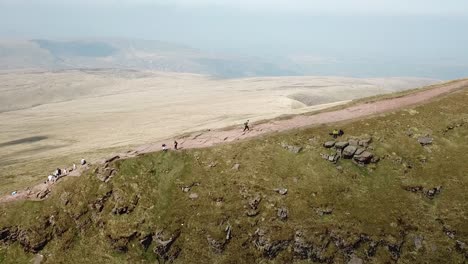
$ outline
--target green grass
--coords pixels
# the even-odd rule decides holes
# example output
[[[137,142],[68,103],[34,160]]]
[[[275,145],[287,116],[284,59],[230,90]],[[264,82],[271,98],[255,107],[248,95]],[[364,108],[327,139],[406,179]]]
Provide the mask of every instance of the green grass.
[[[179,230],[181,234],[172,247],[182,249],[175,263],[309,263],[294,256],[292,244],[272,259],[267,258],[254,246],[255,232],[258,228],[265,230],[271,241],[292,240],[296,231],[301,230],[306,240],[317,248],[324,248],[320,255],[337,263],[348,262],[351,253],[335,245],[337,236],[348,244],[358,241],[360,235],[364,234],[374,241],[383,241],[388,244],[402,244],[398,263],[463,263],[467,259],[455,249],[455,241],[442,232],[444,227],[456,231],[455,239],[468,243],[468,174],[468,148],[466,144],[468,140],[468,92],[466,89],[427,104],[366,119],[339,124],[346,134],[343,138],[373,136],[373,152],[383,158],[379,163],[361,167],[348,160],[340,160],[341,172],[332,164],[322,159],[319,154],[329,152],[321,146],[324,141],[330,140],[328,133],[331,126],[322,126],[266,136],[211,148],[162,153],[154,153],[110,164],[119,171],[107,184],[99,181],[92,170],[80,178],[69,178],[58,185],[50,198],[42,202],[25,201],[12,204],[3,204],[0,208],[0,227],[19,226],[33,242],[50,235],[52,239],[41,252],[46,258],[44,263],[149,263],[162,262],[153,251],[155,241],[146,252],[138,242],[143,235],[162,231],[166,239]],[[390,252],[384,245],[378,246],[375,255],[366,258],[366,253],[372,246],[364,240],[352,252],[369,263],[394,263]],[[0,259],[2,263],[27,263],[34,254],[22,252],[19,242],[0,246]],[[208,247],[207,236],[222,240],[226,225],[232,226],[232,239],[221,254],[216,254]],[[427,188],[442,186],[442,192],[432,200],[422,194],[408,192],[402,187],[420,185]],[[258,195],[262,196],[257,217],[246,217],[248,202],[244,197]],[[430,134],[434,139],[434,144],[427,148],[420,147],[416,136]],[[282,148],[281,142],[305,147],[301,153],[294,154]],[[112,191],[101,212],[93,208],[92,203]],[[275,216],[279,207],[287,207],[290,215],[285,222]],[[132,207],[130,214],[116,215],[112,213],[113,207]],[[321,216],[316,213],[317,208],[333,208],[332,214]],[[289,189],[287,195],[281,196],[272,190],[281,187]],[[422,247],[416,251],[414,240],[417,236],[423,238]],[[187,193],[182,192],[181,187],[199,182]],[[128,250],[125,254],[115,249],[119,245],[126,245]],[[200,197],[195,200],[188,199],[190,193],[197,193]],[[135,232],[139,234],[127,242],[124,238]],[[235,163],[241,164],[238,171],[231,169]],[[407,135],[408,128],[416,132],[412,137]],[[54,224],[45,225],[52,214]],[[445,128],[455,124],[455,128],[445,133]],[[69,197],[69,203],[65,205],[63,197]]]

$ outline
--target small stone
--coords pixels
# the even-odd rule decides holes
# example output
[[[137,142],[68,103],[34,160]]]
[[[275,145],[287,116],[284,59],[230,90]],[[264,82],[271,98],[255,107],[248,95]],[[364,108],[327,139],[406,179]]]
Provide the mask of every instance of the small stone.
[[[232,167],[232,169],[237,171],[238,170],[240,169],[240,164],[237,163],[233,165],[235,166]]]
[[[422,244],[423,238],[419,236],[416,236],[414,239],[414,241],[415,249],[418,250],[421,248],[422,248]]]
[[[347,264],[362,264],[364,263],[362,259],[353,254],[351,258],[348,262]]]
[[[418,140],[419,143],[423,146],[429,145],[433,143],[433,138],[427,137],[419,137]]]
[[[359,144],[358,140],[354,139],[349,139],[351,140],[348,140],[349,145],[352,146],[358,146],[358,142]]]
[[[259,213],[259,211],[257,210],[252,209],[247,211],[246,210],[246,215],[249,217],[253,217],[258,215]]]
[[[284,221],[285,220],[288,218],[288,209],[284,207],[280,208],[279,208],[277,212],[277,216],[282,220]]]
[[[279,189],[275,189],[273,190],[282,195],[286,195],[288,191],[288,189],[284,188],[277,188]]]
[[[189,198],[193,200],[198,199],[199,195],[196,193],[191,193],[189,196]]]

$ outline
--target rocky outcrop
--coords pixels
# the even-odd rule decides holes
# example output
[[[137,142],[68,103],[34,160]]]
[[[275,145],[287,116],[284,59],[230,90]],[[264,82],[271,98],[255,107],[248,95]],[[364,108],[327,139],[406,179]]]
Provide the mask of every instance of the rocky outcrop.
[[[153,240],[156,244],[156,245],[153,250],[153,251],[158,257],[158,258],[164,262],[173,262],[179,255],[181,251],[182,250],[178,247],[173,245],[179,237],[181,233],[180,230],[177,230],[168,238],[164,235],[162,231],[157,232],[153,238]]]
[[[285,149],[291,152],[292,153],[297,154],[304,148],[300,146],[296,146],[285,144],[287,143],[282,143],[281,146]]]
[[[334,142],[334,141],[325,142],[323,145],[326,148],[332,149],[336,150],[336,153],[328,154],[320,153],[321,157],[333,163],[337,163],[340,158],[351,159],[357,164],[362,166],[371,163],[376,163],[381,160],[368,150],[374,149],[370,145],[372,138],[356,139],[358,138],[352,138],[347,141]]]
[[[289,240],[271,240],[268,235],[267,235],[265,230],[261,229],[257,229],[253,237],[253,241],[254,247],[261,251],[263,256],[267,258],[272,259],[276,257],[281,251],[285,250],[289,246],[290,242]]]

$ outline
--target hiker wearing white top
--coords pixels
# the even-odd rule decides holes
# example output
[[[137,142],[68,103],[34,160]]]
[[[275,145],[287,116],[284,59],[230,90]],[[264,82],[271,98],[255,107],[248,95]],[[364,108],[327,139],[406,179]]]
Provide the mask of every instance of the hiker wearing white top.
[[[86,160],[85,159],[81,159],[81,165],[85,165],[86,164]]]
[[[48,182],[51,182],[53,180],[54,176],[50,175],[48,177]]]

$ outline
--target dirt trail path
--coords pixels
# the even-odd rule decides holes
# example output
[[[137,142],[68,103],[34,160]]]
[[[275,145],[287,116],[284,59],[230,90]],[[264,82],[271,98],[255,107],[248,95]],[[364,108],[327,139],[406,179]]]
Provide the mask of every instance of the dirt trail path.
[[[468,79],[437,85],[433,88],[394,98],[367,103],[363,103],[339,110],[324,112],[313,115],[298,115],[286,120],[274,120],[253,126],[251,130],[243,133],[241,127],[228,130],[214,130],[203,132],[197,132],[179,140],[179,147],[185,149],[210,147],[218,144],[231,142],[243,139],[251,138],[269,133],[285,131],[292,129],[308,127],[316,125],[334,123],[342,121],[362,118],[420,104],[442,95],[450,93],[460,89],[468,87]],[[53,188],[53,184],[42,183],[24,191],[20,191],[15,195],[7,195],[0,198],[0,203],[26,199],[35,200],[40,200],[43,193],[48,192]],[[161,146],[164,142],[171,147],[173,140],[166,140],[141,146],[132,151],[118,154],[121,159],[126,158],[134,157],[140,154],[153,152],[161,150]],[[78,170],[69,176],[80,176],[83,169]],[[97,163],[104,163],[104,160]]]

